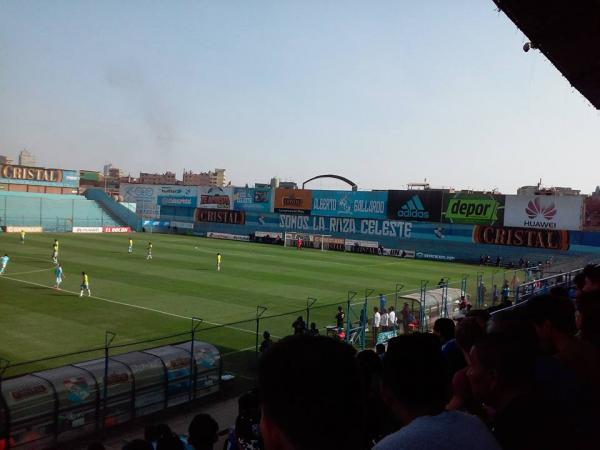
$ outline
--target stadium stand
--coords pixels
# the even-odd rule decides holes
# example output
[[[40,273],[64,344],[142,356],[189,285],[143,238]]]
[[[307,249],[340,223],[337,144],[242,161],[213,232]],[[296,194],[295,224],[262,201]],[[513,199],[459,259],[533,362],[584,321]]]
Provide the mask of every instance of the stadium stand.
[[[86,190],[85,195],[87,199],[95,201],[105,209],[116,221],[120,222],[120,225],[126,225],[137,231],[141,228],[140,220],[136,214],[124,206],[114,200],[101,189],[97,188],[91,188]]]
[[[100,206],[97,202],[78,195],[66,195],[0,191],[0,225],[7,226],[42,227],[45,231],[58,232],[71,231],[73,227],[100,227],[121,226],[122,224]]]

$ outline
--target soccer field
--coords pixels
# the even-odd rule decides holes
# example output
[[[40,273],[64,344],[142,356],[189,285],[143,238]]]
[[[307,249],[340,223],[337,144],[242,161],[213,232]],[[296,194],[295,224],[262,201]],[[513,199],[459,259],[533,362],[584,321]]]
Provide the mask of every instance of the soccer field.
[[[217,344],[225,354],[252,347],[255,343],[255,317],[258,304],[266,307],[265,317],[304,309],[309,296],[318,299],[311,316],[320,328],[334,323],[335,307],[315,308],[322,304],[345,303],[348,291],[358,291],[356,301],[362,299],[366,288],[374,289],[374,296],[381,292],[392,298],[397,283],[405,284],[404,290],[419,288],[421,280],[428,280],[433,287],[442,276],[458,283],[463,274],[469,275],[470,284],[474,285],[477,272],[491,273],[493,269],[452,263],[444,263],[307,249],[299,250],[277,246],[192,237],[134,233],[134,253],[127,254],[127,235],[93,234],[29,234],[23,246],[17,234],[0,234],[0,253],[11,256],[6,273],[0,277],[0,357],[15,363],[102,346],[107,329],[116,334],[115,345],[188,331],[193,316],[203,319],[197,339]],[[292,322],[299,313],[261,320],[261,330],[268,329],[275,336],[290,334]],[[54,264],[50,261],[54,237],[60,240],[60,259],[66,277],[60,291],[54,289]],[[82,270],[89,274],[92,297],[78,298]],[[61,364],[63,360],[27,366],[7,373],[11,374]],[[149,239],[153,244],[153,259],[147,262],[145,249]],[[222,272],[216,272],[216,252],[222,253]],[[78,359],[88,359],[99,354],[80,355]],[[239,322],[224,328],[217,325]]]

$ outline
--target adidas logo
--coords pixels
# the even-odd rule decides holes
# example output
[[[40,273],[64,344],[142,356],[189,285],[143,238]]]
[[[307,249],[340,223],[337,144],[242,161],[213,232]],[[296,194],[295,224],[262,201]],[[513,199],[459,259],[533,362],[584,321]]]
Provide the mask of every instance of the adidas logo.
[[[430,215],[422,203],[418,195],[415,195],[410,199],[403,205],[397,213],[398,217],[403,218],[409,218],[428,219]]]

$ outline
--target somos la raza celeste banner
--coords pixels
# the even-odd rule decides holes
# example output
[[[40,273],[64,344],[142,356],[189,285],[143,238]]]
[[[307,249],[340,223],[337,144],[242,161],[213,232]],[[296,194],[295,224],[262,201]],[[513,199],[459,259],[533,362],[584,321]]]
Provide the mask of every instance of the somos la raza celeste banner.
[[[381,219],[385,219],[387,212],[387,191],[376,192],[341,191],[321,190],[312,190],[312,214],[322,216],[347,217]]]
[[[279,216],[279,227],[284,230],[303,231],[308,233],[323,234],[339,233],[350,234],[354,234],[358,233],[364,235],[403,238],[407,239],[411,237],[412,227],[412,223],[403,221],[368,219],[342,218],[315,216],[308,216],[286,215],[283,214]]]

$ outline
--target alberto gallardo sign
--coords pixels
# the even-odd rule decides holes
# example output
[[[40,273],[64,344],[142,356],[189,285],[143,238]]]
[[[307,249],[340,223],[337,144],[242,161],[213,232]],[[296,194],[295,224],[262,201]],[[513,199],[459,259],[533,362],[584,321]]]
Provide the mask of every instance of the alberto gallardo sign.
[[[485,226],[481,225],[475,225],[473,232],[473,242],[480,244],[511,246],[557,250],[568,250],[569,246],[569,236],[568,231],[562,230],[547,230],[516,228]]]

